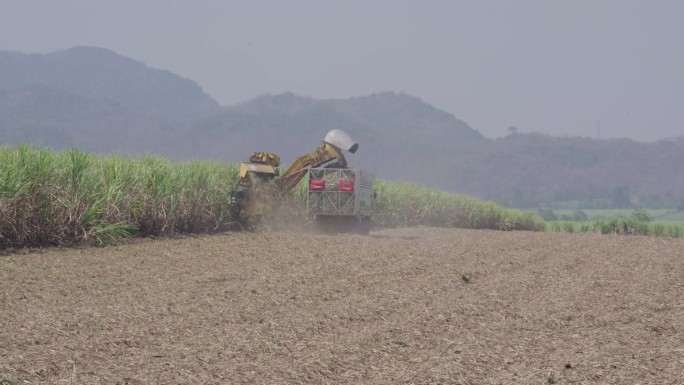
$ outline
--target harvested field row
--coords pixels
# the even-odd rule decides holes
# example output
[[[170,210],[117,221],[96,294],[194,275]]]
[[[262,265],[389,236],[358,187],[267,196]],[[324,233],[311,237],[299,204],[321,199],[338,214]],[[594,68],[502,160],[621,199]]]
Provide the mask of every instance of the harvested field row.
[[[362,383],[547,384],[552,383],[681,384],[684,363],[684,240],[659,238],[418,228],[377,231],[370,236],[279,233],[239,233],[155,241],[145,240],[105,248],[59,249],[0,256],[0,378],[34,384],[77,384]]]

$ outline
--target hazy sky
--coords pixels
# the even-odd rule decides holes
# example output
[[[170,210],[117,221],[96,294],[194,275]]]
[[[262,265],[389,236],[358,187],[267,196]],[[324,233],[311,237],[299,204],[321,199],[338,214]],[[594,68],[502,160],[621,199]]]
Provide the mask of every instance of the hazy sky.
[[[652,140],[684,134],[684,0],[462,1],[303,1],[204,1],[64,0],[56,1],[0,0],[0,50],[43,53],[79,45],[99,46],[194,80],[222,104],[233,104],[267,93],[290,92],[320,98],[344,98],[382,91],[406,92],[457,116],[489,137],[503,136],[512,124],[522,132],[536,131],[555,135],[617,137]]]

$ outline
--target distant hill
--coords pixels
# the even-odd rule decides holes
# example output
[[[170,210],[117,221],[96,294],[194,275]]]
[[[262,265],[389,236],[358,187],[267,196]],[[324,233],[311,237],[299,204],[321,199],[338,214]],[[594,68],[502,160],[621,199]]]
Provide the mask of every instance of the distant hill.
[[[117,151],[129,146],[139,147],[140,142],[150,141],[154,131],[161,130],[168,125],[189,123],[218,112],[220,108],[214,99],[205,94],[197,84],[167,71],[149,68],[145,64],[125,57],[105,49],[90,47],[78,47],[47,54],[28,54],[0,51],[0,139],[10,144],[28,140],[59,148],[76,144],[95,151]]]
[[[493,200],[515,207],[536,207],[546,205],[570,205],[586,207],[684,207],[684,138],[645,143],[628,140],[597,140],[585,138],[560,138],[536,134],[514,134],[495,140],[486,138],[466,123],[416,97],[400,93],[384,92],[354,98],[321,100],[292,94],[266,95],[232,106],[221,107],[194,82],[104,49],[91,47],[77,47],[48,54],[27,54],[0,51],[0,144],[36,143],[59,149],[74,145],[90,151],[135,154],[150,152],[176,159],[214,159],[231,162],[243,161],[254,151],[268,151],[278,153],[285,164],[316,148],[329,129],[339,128],[349,132],[360,144],[357,154],[347,156],[349,164],[373,171],[382,179],[413,182]]]
[[[360,144],[358,152],[348,156],[349,163],[359,167],[368,168],[384,178],[418,182],[434,185],[434,175],[446,172],[437,161],[459,153],[469,146],[479,146],[489,141],[478,132],[448,113],[434,108],[418,98],[406,95],[387,92],[368,96],[346,99],[318,100],[299,96],[289,93],[263,96],[248,102],[231,107],[225,107],[221,113],[185,132],[173,137],[181,139],[189,146],[185,158],[199,153],[225,160],[238,161],[246,159],[252,151],[269,151],[278,153],[285,163],[292,162],[297,156],[316,149],[329,129],[340,128],[352,135]]]
[[[26,142],[36,143],[56,148],[63,148],[75,145],[86,147],[93,151],[107,151],[115,149],[112,145],[121,146],[120,142],[131,135],[135,137],[139,128],[157,124],[146,119],[136,112],[128,110],[116,103],[92,99],[67,93],[50,87],[33,85],[13,89],[9,91],[0,90],[0,137],[2,143],[15,144]]]
[[[10,90],[37,85],[52,88],[61,92],[99,101],[116,103],[125,109],[164,121],[190,121],[218,111],[218,104],[193,81],[183,78],[168,71],[150,68],[143,63],[128,58],[106,49],[91,47],[76,47],[47,54],[26,54],[0,51],[0,89]]]
[[[684,207],[684,136],[652,143],[644,143],[626,139],[601,140],[588,138],[562,138],[538,134],[514,134],[491,142],[475,151],[470,151],[458,157],[452,167],[453,184],[446,188],[519,207],[537,207],[545,205],[591,208],[626,207],[658,207],[667,208]]]

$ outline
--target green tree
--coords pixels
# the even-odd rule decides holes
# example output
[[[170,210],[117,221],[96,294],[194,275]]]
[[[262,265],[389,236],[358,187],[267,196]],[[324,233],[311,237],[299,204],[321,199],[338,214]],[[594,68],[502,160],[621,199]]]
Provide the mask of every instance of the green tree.
[[[554,212],[550,209],[538,209],[538,215],[542,217],[544,220],[549,221],[554,221],[558,220],[558,219]]]
[[[572,215],[571,217],[573,221],[584,221],[588,220],[588,216],[587,215],[583,210],[579,209],[575,209],[574,211],[573,209]]]
[[[651,215],[649,214],[647,210],[643,209],[637,209],[632,212],[631,217],[635,220],[639,222],[651,222],[653,219]]]

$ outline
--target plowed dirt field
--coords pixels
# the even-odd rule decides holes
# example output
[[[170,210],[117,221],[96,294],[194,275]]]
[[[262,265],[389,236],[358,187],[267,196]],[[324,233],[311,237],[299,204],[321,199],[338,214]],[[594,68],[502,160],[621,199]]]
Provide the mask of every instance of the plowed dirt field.
[[[416,228],[372,232],[370,236],[279,233],[243,233],[160,240],[143,240],[113,247],[24,252],[0,256],[0,377],[21,384],[311,384],[327,383],[372,384],[570,384],[684,384],[684,240],[637,237]]]

